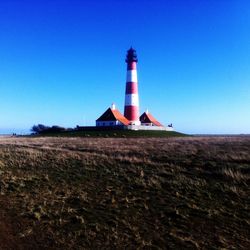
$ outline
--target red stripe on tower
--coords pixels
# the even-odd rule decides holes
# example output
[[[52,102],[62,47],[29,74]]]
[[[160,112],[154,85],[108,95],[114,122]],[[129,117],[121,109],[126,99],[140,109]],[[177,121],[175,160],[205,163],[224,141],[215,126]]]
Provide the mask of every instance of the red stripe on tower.
[[[138,95],[138,84],[134,82],[127,82],[126,85],[126,94],[135,94],[137,93]]]
[[[139,102],[138,91],[137,70],[136,68],[138,60],[137,58],[136,51],[131,47],[127,52],[126,62],[127,64],[127,72],[126,87],[125,100],[124,115],[130,122],[130,124],[135,125],[140,125],[139,114]]]

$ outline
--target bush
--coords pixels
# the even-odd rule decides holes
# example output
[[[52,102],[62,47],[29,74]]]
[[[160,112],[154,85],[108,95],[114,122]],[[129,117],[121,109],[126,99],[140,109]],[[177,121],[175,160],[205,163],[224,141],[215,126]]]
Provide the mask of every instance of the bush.
[[[54,133],[66,131],[67,130],[63,127],[62,127],[55,125],[51,126],[53,127],[46,126],[42,124],[37,124],[39,125],[34,125],[31,129],[32,132],[36,134],[50,133]]]
[[[37,124],[39,125],[33,125],[33,127],[31,129],[32,132],[38,134],[42,133],[42,132],[46,131],[51,127],[46,126],[42,124]]]

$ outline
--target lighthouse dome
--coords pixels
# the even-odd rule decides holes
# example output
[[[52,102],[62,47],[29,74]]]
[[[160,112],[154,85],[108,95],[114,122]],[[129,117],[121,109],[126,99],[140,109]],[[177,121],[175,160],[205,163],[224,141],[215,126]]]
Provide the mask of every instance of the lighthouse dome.
[[[137,53],[136,55],[136,50],[131,47],[127,52],[126,62],[128,63],[131,62],[138,62]]]

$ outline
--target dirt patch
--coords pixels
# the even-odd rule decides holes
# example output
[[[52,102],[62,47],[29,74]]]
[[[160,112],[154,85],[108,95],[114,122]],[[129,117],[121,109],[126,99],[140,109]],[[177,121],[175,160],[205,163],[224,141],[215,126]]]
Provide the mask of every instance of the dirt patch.
[[[1,206],[0,213],[0,249],[22,249],[21,244],[21,240],[20,240],[18,235],[20,228],[20,223],[13,217],[11,215],[10,211],[8,211],[8,209],[10,205],[7,199],[3,199],[3,197],[0,197],[0,208]]]

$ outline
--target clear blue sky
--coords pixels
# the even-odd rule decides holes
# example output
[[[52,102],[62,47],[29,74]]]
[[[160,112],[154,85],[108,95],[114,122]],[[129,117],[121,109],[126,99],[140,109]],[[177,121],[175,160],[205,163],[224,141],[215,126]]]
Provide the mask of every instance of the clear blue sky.
[[[138,52],[138,74],[141,114],[146,108],[161,122],[165,124],[173,123],[176,130],[188,133],[250,133],[250,1],[236,0],[175,0],[49,0],[1,0],[0,5],[0,132],[29,130],[33,124],[59,125],[69,127],[80,125],[94,125],[95,120],[114,102],[123,113],[126,72],[125,55],[128,48],[132,45]]]

